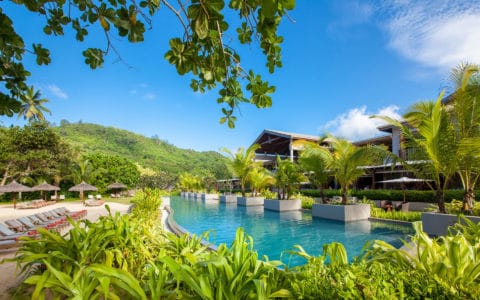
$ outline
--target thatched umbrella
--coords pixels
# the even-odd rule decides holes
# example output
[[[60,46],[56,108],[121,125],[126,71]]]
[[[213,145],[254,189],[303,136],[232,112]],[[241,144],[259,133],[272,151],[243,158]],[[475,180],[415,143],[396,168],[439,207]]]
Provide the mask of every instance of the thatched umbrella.
[[[49,184],[44,181],[43,183],[33,187],[31,188],[35,191],[59,191],[60,189],[59,187]]]
[[[114,182],[116,183],[113,183],[107,186],[107,188],[115,191],[118,190],[118,191],[124,189],[128,188],[127,187],[126,185],[118,182]]]
[[[0,192],[9,193],[9,192],[14,193],[28,192],[33,191],[32,188],[29,187],[21,184],[13,180],[13,181],[6,185],[0,187]],[[14,203],[14,209],[16,209],[16,198],[14,194],[13,205]]]
[[[81,183],[74,186],[69,189],[69,191],[76,191],[80,192],[80,197],[82,201],[83,204],[85,205],[83,192],[86,191],[97,191],[98,189],[94,186],[88,184],[83,181]]]

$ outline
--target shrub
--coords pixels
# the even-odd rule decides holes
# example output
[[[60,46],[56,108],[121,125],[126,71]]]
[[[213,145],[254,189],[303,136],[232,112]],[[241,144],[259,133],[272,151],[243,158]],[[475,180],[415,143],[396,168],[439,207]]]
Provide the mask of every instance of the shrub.
[[[312,207],[315,202],[313,198],[308,196],[302,195],[300,192],[292,197],[294,199],[298,199],[302,201],[302,208],[305,209],[312,209]]]
[[[411,222],[417,221],[421,221],[421,212],[413,211],[404,212],[400,211],[385,211],[381,208],[376,207],[372,207],[371,212],[371,216],[377,218],[396,220]]]

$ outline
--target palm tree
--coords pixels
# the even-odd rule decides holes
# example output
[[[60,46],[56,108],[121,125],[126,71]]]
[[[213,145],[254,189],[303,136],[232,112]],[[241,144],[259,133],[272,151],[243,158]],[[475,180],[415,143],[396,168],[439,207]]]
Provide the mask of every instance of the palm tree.
[[[387,151],[384,147],[376,145],[369,145],[361,147],[356,146],[347,140],[338,138],[329,135],[327,138],[320,140],[330,143],[330,148],[318,146],[309,148],[310,156],[314,156],[323,161],[322,162],[335,178],[341,189],[342,200],[342,204],[347,204],[347,195],[350,187],[358,178],[366,173],[365,169],[360,167],[382,162],[388,159],[392,159],[392,154]]]
[[[456,162],[456,154],[458,146],[455,141],[454,130],[444,106],[442,104],[443,93],[441,93],[436,102],[420,102],[412,105],[404,116],[405,122],[403,123],[388,117],[382,116],[378,117],[395,126],[401,130],[404,137],[404,147],[416,149],[415,150],[413,159],[422,163],[411,165],[405,164],[405,167],[412,171],[416,176],[433,180],[436,191],[436,198],[440,212],[445,213],[445,207],[444,192],[449,181],[455,172]]]
[[[299,161],[298,159],[300,165],[307,174],[308,179],[315,187],[319,189],[321,200],[325,203],[324,191],[324,187],[328,181],[329,177],[331,173],[327,168],[326,162],[322,158],[322,157],[317,151],[318,147],[323,147],[316,143],[305,141],[297,141],[294,146],[297,145],[302,146],[304,150],[300,154]]]
[[[275,184],[275,179],[265,168],[261,167],[259,168],[253,169],[249,174],[247,179],[252,189],[253,196],[256,197],[257,193],[258,192],[262,192],[266,187],[271,186]]]
[[[21,107],[18,116],[19,119],[22,115],[26,120],[32,121],[45,120],[43,112],[50,113],[50,110],[42,105],[50,100],[46,99],[41,99],[41,94],[39,90],[35,91],[33,86],[27,87],[26,92],[20,96],[21,103]]]
[[[98,174],[99,170],[95,170],[92,165],[88,159],[84,160],[81,160],[75,163],[72,168],[71,170],[70,179],[75,183],[73,184],[78,184],[82,182],[82,181],[89,182],[94,178],[96,174]]]
[[[290,159],[281,160],[279,156],[277,156],[277,168],[275,174],[275,180],[277,188],[278,199],[280,200],[289,199],[296,190],[297,190],[300,183],[306,179],[300,171],[297,164],[289,160]]]
[[[450,96],[451,100],[446,107],[454,127],[455,139],[458,145],[456,157],[457,159],[457,172],[464,188],[463,205],[463,212],[469,212],[473,208],[474,202],[474,195],[473,191],[480,175],[480,161],[479,157],[480,149],[480,66],[472,64],[463,64],[452,70],[451,79],[455,86],[455,92]]]
[[[261,147],[257,144],[254,144],[246,150],[242,147],[239,148],[236,153],[232,153],[229,149],[223,148],[221,150],[226,153],[230,155],[230,158],[227,165],[230,169],[234,176],[238,177],[240,181],[241,187],[242,196],[245,197],[245,188],[248,181],[248,177],[251,171],[259,167],[261,163],[254,160],[255,156],[255,151]]]

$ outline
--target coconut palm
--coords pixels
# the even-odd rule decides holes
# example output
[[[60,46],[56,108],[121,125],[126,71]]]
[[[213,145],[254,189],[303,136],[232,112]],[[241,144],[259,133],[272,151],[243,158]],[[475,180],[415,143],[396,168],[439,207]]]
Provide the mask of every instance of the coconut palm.
[[[327,168],[326,162],[322,158],[322,157],[317,151],[320,145],[312,142],[304,141],[297,141],[294,146],[299,145],[304,149],[301,153],[298,161],[303,170],[307,173],[308,180],[320,191],[320,196],[323,202],[325,202],[324,191],[324,187],[328,181],[329,177],[331,173]]]
[[[51,113],[50,110],[42,105],[50,100],[46,99],[41,99],[41,94],[39,90],[35,91],[33,86],[27,87],[26,92],[20,96],[21,103],[21,107],[19,112],[18,117],[19,118],[23,116],[26,120],[33,121],[44,120],[45,118],[43,112]]]
[[[82,182],[82,181],[89,182],[95,177],[95,175],[99,173],[99,170],[95,170],[92,165],[88,159],[84,160],[81,160],[75,163],[71,169],[71,173],[68,177],[76,184],[78,184]]]
[[[350,187],[358,178],[366,173],[365,169],[360,167],[384,162],[387,159],[392,160],[392,155],[384,147],[376,145],[369,145],[361,147],[356,146],[347,140],[329,136],[325,139],[321,139],[321,141],[328,141],[330,148],[318,146],[309,148],[310,156],[314,156],[323,161],[323,163],[335,178],[341,189],[342,204],[347,204],[347,195]]]
[[[278,199],[280,200],[289,199],[298,188],[302,181],[306,180],[305,176],[301,173],[297,164],[289,160],[290,159],[281,160],[279,156],[277,156],[277,168],[274,175],[275,181],[277,188]]]
[[[454,130],[444,106],[442,104],[443,93],[441,93],[436,102],[420,102],[412,105],[404,116],[405,122],[400,122],[391,118],[383,116],[378,117],[395,126],[401,130],[404,139],[404,143],[403,147],[416,149],[412,158],[419,163],[413,165],[405,164],[405,166],[419,177],[431,179],[436,191],[436,198],[440,212],[445,213],[445,206],[444,193],[449,181],[456,171],[456,154],[458,146],[455,141]]]
[[[463,64],[452,70],[451,77],[455,90],[450,98],[446,108],[449,114],[454,127],[455,139],[458,145],[456,157],[457,159],[457,172],[464,188],[463,205],[463,210],[468,213],[473,207],[474,199],[474,195],[473,191],[480,175],[480,158],[479,160],[480,147],[480,66],[471,64]]]
[[[262,192],[266,187],[271,186],[275,184],[275,179],[265,168],[261,167],[254,169],[249,173],[247,180],[250,185],[252,189],[253,196],[256,197],[257,193],[258,192]]]
[[[238,152],[232,153],[228,148],[222,148],[221,150],[226,153],[230,155],[227,165],[231,171],[240,181],[242,196],[245,197],[245,191],[246,185],[248,181],[248,177],[251,171],[259,167],[261,163],[254,160],[255,156],[255,151],[261,147],[257,144],[254,144],[246,150],[241,146],[237,151]]]

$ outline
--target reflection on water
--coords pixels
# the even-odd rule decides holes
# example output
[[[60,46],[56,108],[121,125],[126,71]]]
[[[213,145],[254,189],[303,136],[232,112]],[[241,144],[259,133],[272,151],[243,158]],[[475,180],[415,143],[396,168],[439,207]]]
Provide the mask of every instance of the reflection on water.
[[[174,217],[177,223],[190,232],[199,234],[205,231],[212,231],[210,241],[217,244],[224,243],[230,245],[234,238],[238,227],[243,227],[246,233],[253,237],[255,243],[254,248],[258,251],[260,256],[266,255],[272,260],[282,259],[286,264],[290,261],[288,255],[281,256],[284,251],[292,249],[294,245],[301,245],[309,254],[318,255],[322,254],[323,244],[337,242],[344,244],[350,259],[359,254],[366,241],[380,239],[399,247],[402,245],[401,239],[406,239],[408,235],[413,234],[413,229],[405,226],[366,221],[353,222],[347,223],[317,218],[312,218],[311,214],[299,211],[285,212],[280,213],[266,210],[261,206],[237,207],[236,203],[220,203],[216,200],[199,202],[172,196],[171,205],[175,212]],[[304,263],[300,258],[294,258],[290,263],[295,265]]]

